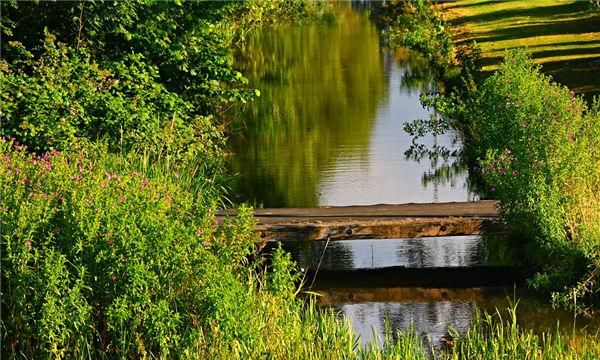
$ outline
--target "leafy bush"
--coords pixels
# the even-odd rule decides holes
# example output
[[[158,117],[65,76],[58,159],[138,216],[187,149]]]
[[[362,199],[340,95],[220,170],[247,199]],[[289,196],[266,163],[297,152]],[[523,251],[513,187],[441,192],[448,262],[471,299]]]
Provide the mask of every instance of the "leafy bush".
[[[254,248],[255,235],[250,209],[240,209],[238,218],[215,227],[214,208],[217,197],[191,177],[185,176],[186,168],[145,167],[144,161],[137,156],[103,155],[105,148],[89,146],[87,151],[76,154],[55,151],[38,155],[28,154],[24,147],[3,139],[0,145],[0,193],[2,264],[2,352],[12,359],[21,353],[30,358],[95,358],[103,356],[125,358],[152,357],[170,358],[187,355],[203,358],[202,354],[233,354],[240,358],[259,356],[258,349],[277,348],[281,351],[291,351],[286,342],[272,344],[271,331],[285,332],[293,328],[299,333],[294,341],[304,343],[307,352],[326,347],[318,332],[317,321],[324,321],[333,331],[346,332],[344,343],[351,342],[353,336],[332,314],[304,313],[301,301],[294,298],[298,277],[289,256],[280,249],[273,254],[267,272]],[[251,255],[256,259],[251,263],[247,260]]]
[[[240,332],[237,320],[251,321],[251,313],[243,306],[232,305],[246,303],[246,290],[238,279],[245,273],[246,257],[253,247],[253,234],[248,212],[243,211],[236,227],[215,229],[210,205],[217,199],[205,199],[203,192],[191,193],[182,185],[174,172],[148,178],[124,163],[89,151],[73,156],[56,152],[29,156],[22,147],[3,141],[1,170],[2,248],[2,284],[3,328],[7,329],[6,350],[14,354],[21,352],[37,357],[44,353],[56,358],[94,356],[100,351],[128,357],[148,353],[167,355],[195,338],[202,327],[220,326],[233,336],[251,336]]]
[[[126,151],[143,147],[155,154],[171,154],[180,157],[184,155],[208,159],[217,156],[224,142],[221,133],[211,117],[197,115],[192,106],[178,95],[169,91],[159,81],[158,68],[145,62],[142,55],[129,55],[123,61],[111,63],[109,69],[103,69],[84,51],[77,51],[57,42],[54,36],[48,35],[44,43],[44,52],[37,58],[19,43],[12,43],[16,50],[20,50],[21,56],[14,59],[12,64],[2,63],[0,67],[0,94],[3,105],[3,132],[5,136],[14,136],[35,151],[77,148],[84,139],[106,140],[111,151]]]
[[[574,286],[577,282],[589,277],[588,282],[583,287],[593,291],[597,290],[596,275],[599,267],[600,233],[600,152],[597,145],[600,141],[600,116],[598,101],[590,108],[585,101],[567,89],[552,82],[528,57],[524,51],[510,51],[500,69],[484,82],[478,95],[464,115],[477,131],[476,153],[480,160],[480,172],[494,195],[501,200],[501,212],[518,235],[534,241],[529,254],[544,269],[533,284],[546,290],[559,291],[565,286]],[[586,292],[580,291],[579,296]]]
[[[415,0],[413,1],[393,1],[388,6],[388,22],[390,26],[389,35],[390,43],[395,46],[406,46],[422,54],[440,79],[446,78],[455,63],[455,48],[449,30],[449,26],[444,19],[441,12],[429,0]]]

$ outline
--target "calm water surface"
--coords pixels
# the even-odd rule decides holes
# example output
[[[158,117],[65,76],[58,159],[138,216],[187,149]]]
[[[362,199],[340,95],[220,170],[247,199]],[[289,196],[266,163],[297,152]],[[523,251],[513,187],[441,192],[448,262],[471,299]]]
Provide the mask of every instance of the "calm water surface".
[[[359,12],[342,3],[334,20],[254,33],[237,58],[237,64],[262,96],[242,109],[232,112],[229,169],[237,176],[231,193],[240,195],[239,200],[266,207],[308,207],[322,205],[344,205],[475,200],[477,196],[470,192],[465,169],[456,164],[456,153],[462,145],[453,133],[422,139],[416,143],[402,130],[405,122],[430,116],[431,112],[420,105],[419,94],[434,89],[435,85],[427,75],[423,60],[405,49],[392,53],[383,46],[378,30],[365,12]],[[394,328],[405,329],[412,321],[418,333],[429,335],[435,345],[450,326],[462,331],[468,327],[469,318],[476,308],[506,307],[512,299],[519,297],[525,324],[534,328],[554,327],[559,318],[563,324],[570,324],[571,314],[554,311],[514,288],[441,288],[395,287],[382,288],[331,286],[319,287],[318,277],[314,287],[324,295],[321,299],[324,306],[333,306],[349,317],[356,332],[366,341],[382,334],[386,317]],[[330,243],[328,247],[318,242],[299,244],[288,248],[302,267],[314,269],[320,260],[323,270],[364,269],[397,266],[420,268],[515,265],[514,248],[494,239],[477,237],[454,237],[448,238],[343,241]],[[419,146],[432,150],[433,157],[421,154]]]
[[[251,86],[260,90],[262,96],[236,115],[233,126],[240,130],[231,137],[230,148],[233,154],[230,160],[230,171],[239,175],[233,193],[241,194],[241,200],[268,207],[308,207],[320,205],[346,205],[469,200],[477,197],[468,191],[465,170],[452,166],[456,159],[452,156],[433,160],[406,153],[413,146],[412,138],[402,130],[407,121],[429,117],[430,111],[421,106],[418,94],[435,86],[424,73],[424,62],[406,49],[392,54],[382,46],[379,31],[370,20],[366,12],[357,12],[348,7],[341,7],[336,20],[261,32],[254,35],[238,58],[238,64],[249,78]],[[442,147],[451,154],[462,146],[453,133],[441,136],[422,139],[419,143],[429,148]]]
[[[407,330],[412,323],[415,330],[427,343],[439,348],[443,345],[441,338],[448,333],[449,328],[463,333],[468,329],[470,320],[477,309],[494,313],[499,309],[505,319],[508,315],[506,309],[517,303],[518,322],[523,326],[536,332],[555,330],[558,325],[569,335],[583,331],[596,332],[600,327],[599,319],[575,317],[573,313],[554,309],[544,300],[537,299],[524,287],[515,283],[507,271],[495,275],[495,282],[500,282],[502,286],[455,286],[464,279],[450,279],[442,274],[452,268],[468,268],[461,276],[476,277],[483,267],[508,267],[521,266],[515,241],[499,236],[457,236],[436,238],[332,241],[326,247],[326,242],[309,242],[285,244],[285,249],[292,253],[301,268],[314,271],[318,268],[317,276],[310,289],[321,294],[317,299],[321,305],[333,307],[351,320],[352,327],[364,344],[377,336],[381,341],[385,333],[385,320],[389,322],[391,329]],[[444,284],[440,286],[404,286],[406,275],[403,269],[435,269],[434,273],[427,275],[444,277]],[[360,277],[361,271],[393,267],[398,270],[385,275],[391,278],[385,280],[386,286],[380,286],[380,279]],[[331,274],[318,276],[332,270],[337,271],[332,280]],[[413,273],[409,276],[421,276]]]

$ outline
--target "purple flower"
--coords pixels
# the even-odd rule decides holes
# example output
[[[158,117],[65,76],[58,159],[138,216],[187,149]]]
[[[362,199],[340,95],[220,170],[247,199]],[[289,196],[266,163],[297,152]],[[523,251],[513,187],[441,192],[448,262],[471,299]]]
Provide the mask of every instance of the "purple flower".
[[[79,173],[82,174],[84,173],[84,170],[81,166],[79,169]]]
[[[141,180],[142,185],[147,185],[148,184],[148,180],[145,178]]]
[[[31,241],[27,241],[26,244],[29,248],[30,247],[32,246],[32,242]]]
[[[119,199],[119,201],[120,203],[124,203],[126,196],[121,196]]]
[[[498,168],[498,173],[503,174],[504,174],[505,170],[505,169],[501,167],[502,168]]]
[[[52,168],[52,167],[51,163],[46,163],[44,166],[45,169],[47,170],[51,170]]]

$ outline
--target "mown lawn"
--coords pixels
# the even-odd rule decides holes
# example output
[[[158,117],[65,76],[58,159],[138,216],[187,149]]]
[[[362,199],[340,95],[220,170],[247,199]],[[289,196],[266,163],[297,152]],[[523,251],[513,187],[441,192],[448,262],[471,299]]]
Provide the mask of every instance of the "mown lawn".
[[[521,47],[527,48],[537,62],[543,64],[544,71],[552,76],[559,82],[578,92],[589,96],[600,93],[600,11],[592,8],[588,1],[578,0],[545,0],[527,1],[523,0],[505,1],[473,0],[460,0],[452,3],[442,3],[443,15],[452,23],[456,40],[459,44],[474,40],[478,43],[482,51],[484,70],[490,71],[495,69],[503,56],[506,49]]]

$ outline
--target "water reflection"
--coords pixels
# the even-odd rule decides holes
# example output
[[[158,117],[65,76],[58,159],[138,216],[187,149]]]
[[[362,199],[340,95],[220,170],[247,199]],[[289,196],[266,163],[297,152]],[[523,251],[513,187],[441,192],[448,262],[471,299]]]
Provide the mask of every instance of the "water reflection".
[[[463,289],[441,288],[392,288],[370,289],[330,289],[318,290],[323,296],[319,298],[322,305],[331,306],[350,318],[354,330],[364,343],[373,340],[373,336],[377,336],[381,340],[385,331],[385,320],[389,322],[391,329],[407,330],[412,324],[422,339],[428,339],[433,346],[439,348],[443,345],[441,338],[448,333],[450,328],[462,333],[468,330],[470,320],[476,309],[484,310],[494,315],[498,309],[505,320],[508,315],[506,309],[517,303],[517,320],[520,325],[537,333],[544,331],[556,330],[557,324],[563,329],[577,332],[582,331],[595,332],[600,324],[598,319],[578,317],[567,311],[553,309],[548,304],[533,297],[523,288],[471,288]]]
[[[467,331],[469,319],[475,309],[474,304],[467,302],[458,302],[454,303],[449,301],[423,302],[396,302],[363,303],[342,305],[339,309],[342,313],[352,319],[353,329],[356,335],[359,335],[363,343],[371,342],[376,335],[380,344],[385,332],[385,324],[384,319],[388,320],[391,329],[407,330],[412,325],[421,339],[430,340],[433,345],[441,346],[441,337],[447,334],[450,327],[462,332]]]
[[[271,207],[421,202],[466,200],[476,198],[467,190],[466,173],[461,169],[453,173],[451,181],[424,182],[427,175],[449,166],[455,153],[462,146],[452,134],[423,138],[424,147],[437,145],[451,150],[451,157],[435,163],[420,160],[404,155],[413,140],[403,129],[404,123],[431,115],[420,103],[419,94],[424,91],[431,91],[434,87],[423,60],[405,49],[392,53],[381,47],[379,32],[366,13],[353,10],[349,5],[340,4],[336,20],[261,32],[252,36],[238,58],[238,65],[249,78],[252,85],[261,91],[261,97],[238,114],[233,124],[240,131],[230,138],[230,148],[233,154],[229,164],[231,172],[239,174],[233,192],[241,195],[241,200]]]
[[[239,62],[243,71],[251,80],[251,85],[261,90],[261,97],[248,107],[240,119],[241,133],[231,137],[231,148],[235,155],[231,160],[232,171],[240,173],[238,192],[247,200],[255,201],[269,207],[314,206],[319,204],[318,184],[322,169],[333,164],[340,158],[356,162],[359,168],[368,161],[368,148],[375,112],[387,89],[387,83],[380,53],[377,30],[364,15],[345,7],[333,23],[314,23],[282,29],[260,32],[251,37]]]
[[[290,252],[300,267],[314,269],[321,262],[320,268],[328,270],[347,270],[391,267],[426,268],[492,266],[513,266],[520,265],[517,256],[518,249],[517,242],[506,237],[489,235],[484,237],[480,236],[456,236],[410,239],[360,240],[334,241],[328,244],[323,241],[303,242],[284,245],[285,249]]]

